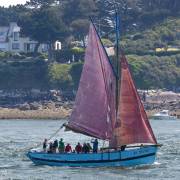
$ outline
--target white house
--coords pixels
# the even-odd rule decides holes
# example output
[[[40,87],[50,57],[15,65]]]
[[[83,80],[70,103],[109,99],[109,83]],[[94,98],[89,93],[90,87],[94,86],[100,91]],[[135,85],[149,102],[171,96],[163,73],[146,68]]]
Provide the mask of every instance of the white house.
[[[33,52],[35,48],[35,47],[38,42],[30,39],[29,37],[23,37],[21,34],[21,29],[17,24],[16,22],[11,22],[13,23],[10,23],[9,27],[1,27],[0,25],[0,51],[18,52],[26,52],[24,53]],[[48,45],[46,44],[40,44],[38,51],[39,52],[47,52],[48,50]],[[56,45],[56,49],[61,49],[61,45],[60,42],[57,42]]]

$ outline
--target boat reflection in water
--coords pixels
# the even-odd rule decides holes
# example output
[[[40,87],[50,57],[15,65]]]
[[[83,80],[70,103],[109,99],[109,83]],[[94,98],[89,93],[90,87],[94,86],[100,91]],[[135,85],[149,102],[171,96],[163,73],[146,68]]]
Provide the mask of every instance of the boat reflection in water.
[[[155,114],[151,117],[152,119],[163,120],[176,120],[177,118],[178,117],[169,115],[169,110],[163,110]]]

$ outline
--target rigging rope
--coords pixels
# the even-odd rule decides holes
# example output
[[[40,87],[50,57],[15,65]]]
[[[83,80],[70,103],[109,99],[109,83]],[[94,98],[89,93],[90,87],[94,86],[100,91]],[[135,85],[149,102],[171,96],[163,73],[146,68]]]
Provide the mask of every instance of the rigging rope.
[[[44,143],[42,142],[39,143],[30,147],[26,147],[26,148],[19,150],[21,151],[17,151],[15,152],[28,151],[32,149],[35,149],[39,147]],[[64,123],[62,126],[55,131],[56,132],[52,134],[47,140],[48,141],[49,141],[58,134],[58,132],[64,127]]]

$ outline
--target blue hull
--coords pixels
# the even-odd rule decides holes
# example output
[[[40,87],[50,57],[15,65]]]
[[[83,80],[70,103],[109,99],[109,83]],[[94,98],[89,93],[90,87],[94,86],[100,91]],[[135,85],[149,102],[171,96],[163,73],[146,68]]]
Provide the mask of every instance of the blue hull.
[[[95,154],[95,153],[84,154],[84,153],[79,154],[73,153],[66,154],[64,153],[59,153],[51,154],[39,152],[28,152],[27,156],[37,165],[61,166],[82,167],[114,167],[118,166],[122,167],[140,165],[146,164],[150,164],[154,163],[156,155],[157,150],[157,146],[147,146],[145,147],[139,147],[135,148],[127,149],[124,151],[116,150],[118,151],[107,152],[103,152]]]

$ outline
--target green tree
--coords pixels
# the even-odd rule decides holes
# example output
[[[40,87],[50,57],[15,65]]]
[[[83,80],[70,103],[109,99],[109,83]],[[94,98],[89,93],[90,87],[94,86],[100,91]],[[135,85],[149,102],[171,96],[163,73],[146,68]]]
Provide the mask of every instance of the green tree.
[[[79,85],[80,78],[83,66],[83,63],[81,62],[76,63],[72,64],[70,71],[71,77],[72,77],[73,87],[76,91],[77,90]]]
[[[19,15],[23,12],[25,11],[25,7],[22,5],[19,5],[15,6],[9,6],[8,8],[2,7],[0,7],[0,25],[3,26],[8,26],[10,22],[17,22],[19,19]]]
[[[69,89],[72,85],[72,78],[70,74],[69,73],[70,69],[70,65],[64,64],[51,64],[49,67],[48,75],[50,84],[51,87],[55,88],[59,88],[63,90]]]
[[[28,6],[32,8],[39,9],[39,8],[43,8],[47,7],[47,8],[58,3],[57,2],[56,0],[31,0],[26,2],[26,6]]]
[[[81,41],[83,41],[84,46],[85,46],[85,42],[84,42],[86,34],[87,36],[89,25],[89,17],[95,16],[97,11],[97,9],[96,4],[94,0],[64,0],[62,4],[63,10],[63,18],[67,25],[70,27],[71,33],[74,37],[75,38]]]
[[[40,44],[41,43],[45,43],[49,45],[49,60],[53,59],[53,55],[54,45],[55,41],[58,40],[63,41],[68,31],[62,19],[62,14],[60,10],[60,7],[54,4],[56,2],[48,0],[50,1],[31,0],[28,4],[27,6],[28,12],[25,12],[21,15],[20,24],[22,27],[22,32],[26,35],[37,41],[38,41],[38,43],[35,49],[35,53],[36,53]],[[34,8],[30,7],[33,6]]]

